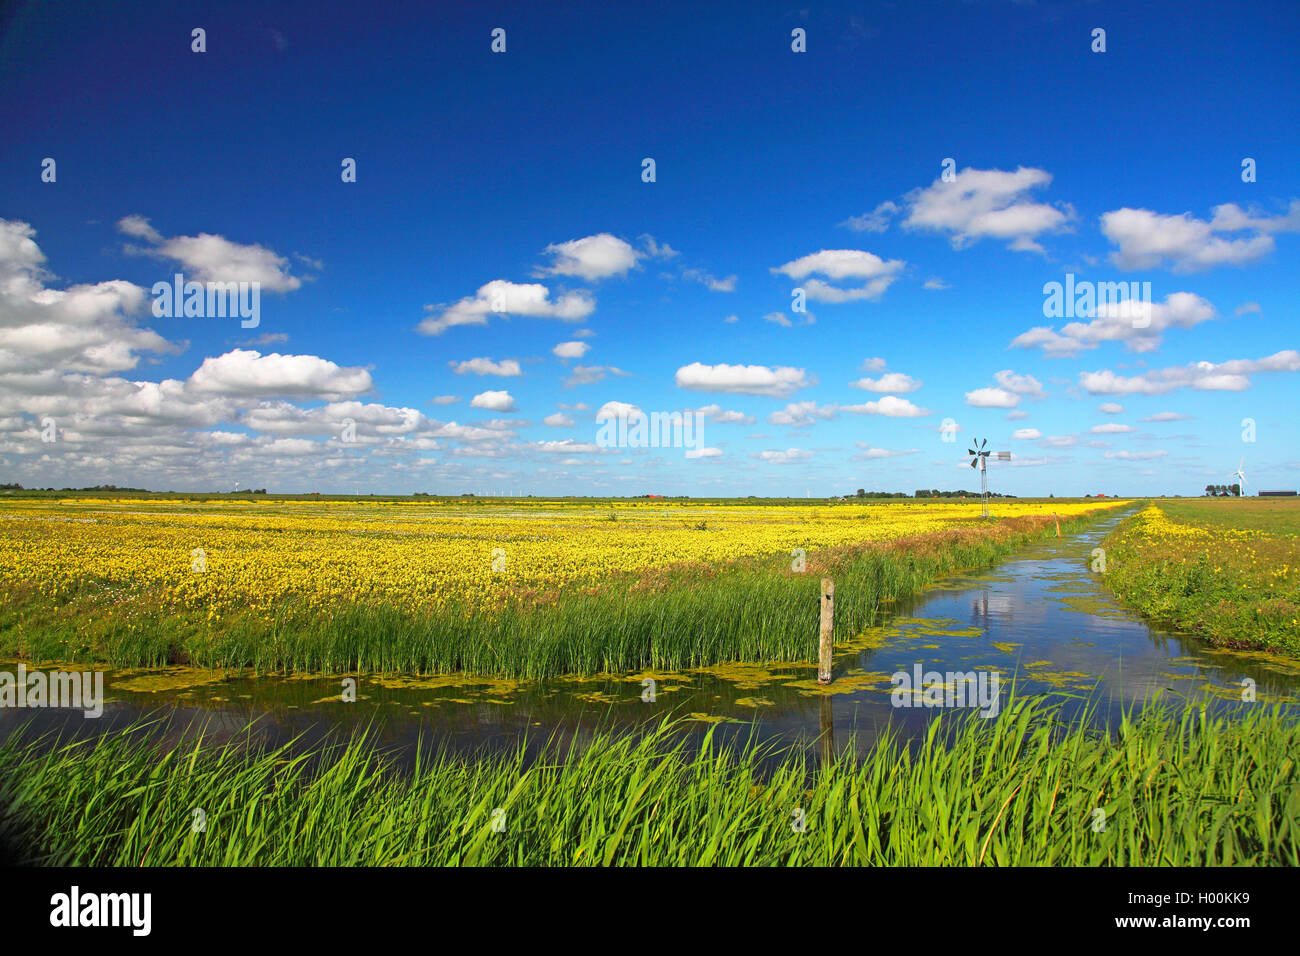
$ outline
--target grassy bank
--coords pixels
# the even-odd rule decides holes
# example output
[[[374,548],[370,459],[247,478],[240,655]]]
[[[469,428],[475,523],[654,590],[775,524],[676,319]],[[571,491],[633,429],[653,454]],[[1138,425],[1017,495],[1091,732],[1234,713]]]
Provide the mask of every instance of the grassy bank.
[[[1103,543],[1106,554],[1105,582],[1122,601],[1151,619],[1216,644],[1238,648],[1274,650],[1300,656],[1300,503],[1284,499],[1190,499],[1159,502],[1124,522]]]
[[[597,586],[510,602],[493,610],[467,614],[454,607],[414,613],[383,602],[343,602],[329,612],[284,601],[269,619],[263,614],[228,615],[218,627],[167,613],[103,606],[97,614],[41,614],[42,595],[16,599],[0,614],[0,652],[33,660],[102,661],[118,667],[186,663],[207,667],[251,667],[263,672],[345,673],[350,672],[421,673],[452,672],[536,678],[554,675],[653,668],[671,670],[730,661],[810,660],[816,653],[819,577],[830,574],[836,582],[836,632],[845,637],[882,620],[893,602],[913,596],[938,577],[963,569],[992,565],[1031,540],[1054,532],[1054,518],[1032,515],[891,540],[828,548],[809,554],[805,572],[795,573],[788,557],[738,560],[721,564],[694,562],[643,575],[618,576]],[[1087,516],[1062,521],[1063,531],[1094,518]]]
[[[1300,865],[1300,777],[1293,756],[1300,751],[1300,726],[1277,710],[1254,707],[1239,720],[1208,717],[1203,710],[1154,707],[1107,733],[1056,724],[1054,712],[1033,699],[1019,699],[994,720],[944,716],[916,748],[886,737],[863,763],[846,757],[820,768],[802,753],[786,754],[763,770],[756,749],[725,749],[710,737],[696,751],[666,727],[641,738],[598,736],[584,749],[551,750],[533,762],[518,756],[425,758],[414,770],[396,771],[362,738],[322,755],[190,742],[173,751],[150,742],[146,728],[54,749],[8,741],[0,750],[0,835],[12,862],[103,866],[212,865]],[[206,830],[192,827],[194,807],[206,811]]]

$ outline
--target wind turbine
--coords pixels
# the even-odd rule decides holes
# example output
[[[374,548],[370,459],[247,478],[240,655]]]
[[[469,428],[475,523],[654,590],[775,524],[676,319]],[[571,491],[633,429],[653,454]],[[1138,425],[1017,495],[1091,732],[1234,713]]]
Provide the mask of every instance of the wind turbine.
[[[1246,478],[1243,471],[1244,463],[1244,455],[1236,472],[1233,473],[1227,477],[1238,479],[1240,490],[1240,496],[1245,496],[1246,482]]]
[[[989,517],[988,502],[987,473],[987,462],[990,456],[994,454],[991,450],[986,450],[987,440],[979,440],[977,444],[973,438],[972,443],[974,447],[968,448],[968,454],[973,457],[969,465],[973,468],[979,467],[981,482],[982,517]],[[1011,453],[1007,451],[997,451],[996,456],[997,460],[1006,461],[1011,460]]]

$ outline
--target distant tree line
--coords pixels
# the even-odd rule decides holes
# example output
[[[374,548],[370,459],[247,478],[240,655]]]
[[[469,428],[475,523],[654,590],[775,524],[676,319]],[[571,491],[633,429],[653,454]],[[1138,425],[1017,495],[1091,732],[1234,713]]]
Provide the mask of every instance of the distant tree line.
[[[1237,482],[1230,485],[1214,484],[1207,485],[1204,492],[1205,496],[1241,496],[1241,487]]]
[[[913,496],[917,498],[943,498],[966,497],[979,497],[981,493],[962,489],[954,491],[941,491],[937,489],[917,489]],[[1017,497],[1015,495],[998,493],[990,491],[988,497],[1005,498]]]

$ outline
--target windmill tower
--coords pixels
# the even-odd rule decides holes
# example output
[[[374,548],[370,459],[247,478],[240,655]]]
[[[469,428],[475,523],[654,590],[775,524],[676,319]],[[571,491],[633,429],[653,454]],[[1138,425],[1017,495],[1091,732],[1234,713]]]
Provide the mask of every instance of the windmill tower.
[[[987,465],[989,457],[995,453],[986,449],[987,443],[986,439],[976,442],[973,438],[972,443],[973,447],[968,448],[968,454],[972,456],[970,467],[979,469],[981,480],[982,517],[990,517],[988,504]],[[996,460],[1008,462],[1011,458],[1011,453],[1007,451],[997,451]]]
[[[1244,462],[1244,456],[1243,456],[1236,471],[1227,477],[1233,478],[1238,480],[1240,492],[1240,496],[1244,497],[1246,493],[1246,477],[1243,472]]]

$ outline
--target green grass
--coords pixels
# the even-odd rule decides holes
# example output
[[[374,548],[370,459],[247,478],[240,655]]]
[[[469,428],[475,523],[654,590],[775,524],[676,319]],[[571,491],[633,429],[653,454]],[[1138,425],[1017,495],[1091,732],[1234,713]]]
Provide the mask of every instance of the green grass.
[[[306,753],[191,740],[171,749],[154,741],[148,726],[73,744],[8,740],[0,749],[0,840],[17,863],[98,866],[221,865],[1290,865],[1300,864],[1300,780],[1293,755],[1300,752],[1300,726],[1276,708],[1252,707],[1238,719],[1212,716],[1194,706],[1154,705],[1106,733],[1066,724],[1038,698],[1014,699],[996,720],[945,715],[914,746],[889,735],[861,762],[846,755],[822,767],[801,752],[772,754],[751,746],[724,747],[710,734],[696,749],[666,724],[642,737],[597,734],[583,749],[552,746],[532,761],[519,752],[485,757],[425,756],[414,769],[396,769],[362,736]],[[206,811],[206,830],[194,833],[192,809]],[[1105,811],[1105,829],[1095,830],[1096,808]],[[806,825],[800,833],[792,825],[798,810]]]
[[[1218,645],[1244,649],[1273,650],[1300,657],[1300,501],[1285,499],[1211,499],[1157,500],[1163,520],[1150,521],[1142,512],[1127,520],[1102,542],[1108,560],[1104,581],[1124,603],[1153,620]]]
[[[913,596],[938,577],[964,569],[993,565],[1026,543],[1054,531],[1052,517],[1011,519],[882,544],[827,550],[810,556],[807,574],[791,573],[788,558],[742,561],[718,569],[695,567],[641,581],[611,583],[594,593],[570,594],[551,604],[505,607],[495,613],[467,616],[457,613],[410,615],[385,605],[348,605],[326,615],[284,604],[273,623],[254,616],[230,618],[217,631],[177,617],[123,617],[108,606],[99,614],[65,618],[40,613],[39,605],[16,601],[0,614],[0,652],[34,661],[100,661],[118,667],[187,663],[210,668],[255,668],[258,672],[307,673],[464,673],[529,678],[652,668],[670,670],[734,661],[805,661],[816,657],[820,575],[831,574],[836,584],[836,636],[850,636],[886,617],[893,602]],[[1061,522],[1063,531],[1097,519],[1090,515]]]

